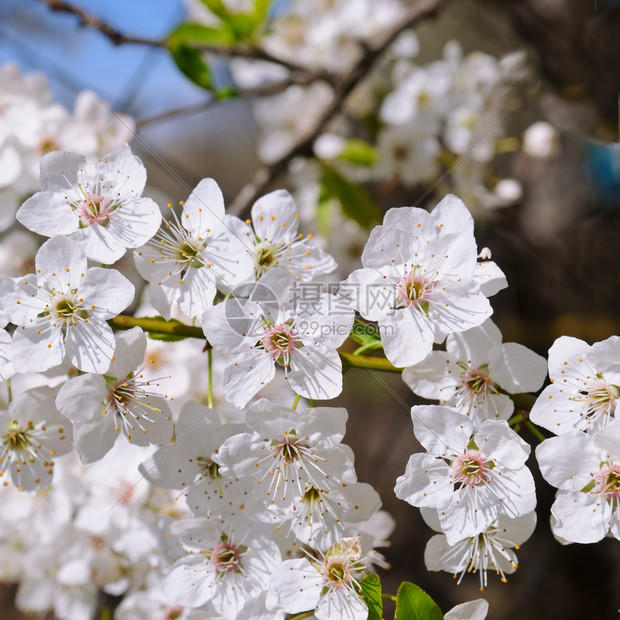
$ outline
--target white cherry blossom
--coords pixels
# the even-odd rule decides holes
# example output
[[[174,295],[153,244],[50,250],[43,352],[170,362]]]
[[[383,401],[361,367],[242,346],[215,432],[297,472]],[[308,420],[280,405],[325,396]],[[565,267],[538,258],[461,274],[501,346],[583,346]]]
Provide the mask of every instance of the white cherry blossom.
[[[551,523],[554,534],[563,541],[587,544],[596,542],[609,534],[620,541],[620,421],[614,420],[605,427],[593,433],[570,432],[546,440],[537,447],[536,455],[542,474],[548,482],[560,490],[551,509],[552,518]]]
[[[145,379],[142,369],[146,344],[146,336],[138,326],[116,336],[115,356],[105,375],[92,373],[69,379],[58,392],[56,403],[60,411],[73,422],[76,449],[83,463],[90,463],[103,457],[112,447],[121,433],[131,442],[138,445],[159,444],[169,441],[173,430],[172,415],[168,404],[156,383]]]
[[[166,574],[163,585],[164,593],[169,602],[195,608],[209,602],[225,620],[234,620],[247,601],[267,590],[270,575],[280,561],[280,553],[276,544],[259,531],[257,526],[247,528],[243,531],[230,531],[211,521],[202,518],[175,522],[170,528],[187,554],[174,564]]]
[[[215,349],[230,355],[233,362],[224,370],[224,388],[227,400],[242,408],[260,389],[274,378],[277,366],[284,367],[289,385],[298,394],[307,398],[324,399],[334,398],[342,391],[342,363],[336,350],[348,337],[354,318],[353,311],[331,294],[318,293],[312,288],[312,298],[306,296],[309,290],[297,286],[298,280],[281,268],[268,271],[250,290],[251,298],[231,298],[205,311],[203,318],[203,329],[208,340]]]
[[[546,360],[518,343],[502,343],[501,331],[488,319],[483,325],[461,333],[449,335],[446,340],[446,351],[432,351],[425,360],[403,371],[403,380],[415,393],[428,399],[435,399],[472,418],[475,428],[486,419],[508,419],[514,410],[514,403],[506,393],[536,392],[542,386],[546,373]]]
[[[362,558],[361,547],[357,538],[344,538],[335,543],[324,553],[318,553],[317,556],[284,561],[272,574],[270,582],[270,590],[276,597],[280,608],[292,614],[314,609],[317,620],[330,620],[334,618],[340,618],[348,620],[365,620],[368,616],[368,608],[359,592],[359,582],[366,573],[366,566]]]
[[[365,319],[378,322],[383,346],[387,357],[396,366],[409,366],[422,361],[430,352],[434,342],[441,342],[447,334],[465,331],[483,323],[492,313],[485,288],[487,277],[477,270],[477,253],[473,230],[473,221],[466,207],[457,197],[450,195],[443,199],[431,213],[415,207],[393,208],[386,213],[383,224],[373,229],[362,256],[363,269],[356,270],[341,285],[340,295],[352,303]],[[498,290],[494,283],[492,291]]]
[[[507,582],[506,575],[513,573],[518,567],[517,557],[512,549],[521,545],[532,535],[536,524],[536,513],[532,512],[513,519],[503,515],[499,517],[484,531],[472,537],[467,537],[453,545],[448,544],[445,535],[441,534],[432,537],[427,544],[424,556],[427,569],[431,571],[447,571],[457,576],[460,584],[465,573],[478,574],[481,592],[487,587],[487,570],[498,574],[502,582]],[[422,514],[428,524],[436,530],[442,532],[436,512],[429,509],[422,509]]]
[[[316,275],[329,273],[337,267],[333,258],[319,247],[312,235],[305,236],[298,232],[299,217],[298,210],[291,195],[283,190],[277,190],[260,198],[252,207],[250,220],[243,222],[238,218],[228,215],[224,217],[224,222],[245,245],[253,261],[255,278],[259,279],[264,273],[279,266],[303,280],[310,280]]]
[[[555,341],[549,351],[549,375],[552,383],[540,395],[531,411],[530,418],[533,422],[559,435],[577,430],[588,432],[594,432],[602,428],[615,418],[617,400],[620,393],[620,337],[614,336],[590,346],[585,342],[574,337],[562,336]]]
[[[249,496],[251,484],[234,476],[223,476],[217,456],[223,443],[230,437],[247,431],[245,424],[222,424],[215,412],[195,402],[188,402],[183,406],[175,426],[175,441],[160,448],[139,467],[141,473],[150,482],[159,487],[180,490],[192,511],[201,515],[225,518],[233,508],[238,509],[244,502],[253,505]]]
[[[293,504],[304,496],[307,484],[319,488],[329,488],[347,480],[355,482],[352,451],[339,443],[344,435],[347,412],[341,408],[324,407],[295,411],[272,403],[262,398],[249,408],[246,420],[253,432],[236,434],[223,442],[214,458],[221,465],[220,472],[225,477],[245,477],[252,480],[254,493],[268,505],[276,505],[285,511],[291,510]]]
[[[395,490],[396,496],[415,506],[433,508],[438,511],[441,527],[446,536],[448,544],[452,545],[466,537],[473,537],[485,531],[499,516],[518,517],[532,511],[536,503],[533,477],[525,465],[531,448],[503,421],[487,420],[474,432],[472,421],[451,408],[431,405],[412,407],[412,416],[415,435],[427,452],[411,455],[405,473],[397,479]]]
[[[26,201],[17,214],[18,220],[29,229],[45,236],[68,235],[77,242],[88,257],[101,263],[110,264],[121,258],[127,249],[141,246],[157,232],[161,219],[159,208],[150,198],[141,197],[146,181],[146,171],[140,160],[132,154],[128,145],[124,144],[100,159],[69,152],[51,152],[43,158],[41,165],[41,190]]]
[[[244,243],[224,222],[224,201],[221,191],[213,179],[202,179],[184,203],[180,220],[171,208],[171,216],[151,241],[135,253],[135,260],[138,271],[150,284],[149,292],[152,305],[165,317],[169,319],[176,308],[190,318],[201,317],[205,310],[212,305],[219,285],[223,285],[229,289],[249,279],[253,269],[253,263]]]
[[[103,373],[109,368],[115,349],[114,335],[106,320],[117,315],[130,304],[134,296],[134,286],[115,269],[87,268],[87,259],[76,242],[58,235],[44,243],[39,250],[35,259],[36,273],[13,279],[2,276],[5,293],[0,305],[17,327],[13,337],[13,359],[16,372],[31,372],[44,371],[60,364],[66,359],[81,371]]]
[[[72,447],[72,430],[70,421],[59,413],[54,403],[55,394],[49,387],[38,387],[22,393],[13,400],[6,411],[0,411],[0,475],[5,486],[11,482],[21,490],[32,491],[51,484],[53,476],[56,457],[68,453]]]

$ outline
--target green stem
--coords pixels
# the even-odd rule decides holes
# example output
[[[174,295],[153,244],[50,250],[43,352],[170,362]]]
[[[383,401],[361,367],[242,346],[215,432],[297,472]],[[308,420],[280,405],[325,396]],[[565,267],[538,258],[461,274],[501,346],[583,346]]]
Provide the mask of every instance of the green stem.
[[[393,365],[386,358],[364,355],[357,355],[338,351],[344,366],[395,373],[402,373],[403,368],[398,368]]]
[[[359,347],[354,351],[353,355],[359,356],[369,350],[372,350],[376,348],[376,342],[373,342],[366,344]]]
[[[197,338],[205,340],[206,338],[202,329],[198,327],[183,324],[176,321],[168,321],[164,319],[149,317],[138,318],[125,315],[120,315],[108,321],[111,326],[118,330],[126,330],[138,326],[147,332],[166,335],[172,335]],[[380,357],[339,352],[344,368],[352,367],[386,372],[401,373],[403,369],[393,366],[386,358]]]
[[[545,441],[546,438],[534,424],[529,420],[525,421],[525,425],[534,436],[540,441]]]
[[[297,615],[290,618],[290,620],[301,620],[305,618],[309,618],[313,616],[314,616],[314,609],[313,611],[305,612]]]
[[[139,318],[123,315],[119,315],[107,321],[114,328],[120,330],[126,330],[137,326],[148,332],[166,335],[173,335],[185,337],[192,337],[202,339],[206,339],[202,328],[193,326],[185,325],[177,321],[168,321],[164,319],[145,317]]]
[[[209,408],[213,409],[214,404],[213,391],[213,381],[212,362],[213,364],[212,355],[212,349],[208,349],[207,353],[208,357],[208,382],[207,403]]]
[[[381,598],[388,600],[394,601],[395,602],[397,601],[397,597],[394,595],[383,593],[381,594]]]
[[[519,425],[523,420],[527,419],[527,415],[523,412],[519,412],[510,418],[508,421],[509,426],[513,427]]]
[[[292,410],[295,411],[300,400],[301,396],[298,394],[297,394],[294,400],[294,402],[292,406]]]
[[[11,381],[10,377],[7,381],[8,402],[9,405],[12,401],[12,388]]]

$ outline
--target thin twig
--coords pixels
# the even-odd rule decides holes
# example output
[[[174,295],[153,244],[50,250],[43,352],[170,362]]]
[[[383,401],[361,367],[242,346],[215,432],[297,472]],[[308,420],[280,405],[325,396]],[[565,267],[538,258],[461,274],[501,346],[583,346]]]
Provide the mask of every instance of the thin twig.
[[[40,0],[52,11],[76,16],[82,26],[95,29],[105,36],[115,45],[128,44],[135,44],[161,48],[166,48],[169,43],[167,39],[152,39],[127,35],[116,29],[106,22],[63,0]],[[323,79],[330,79],[331,73],[324,71],[314,71],[291,61],[274,56],[265,50],[244,43],[243,46],[228,47],[203,44],[192,45],[192,48],[198,51],[210,53],[225,57],[238,57],[253,60],[260,60],[279,65],[294,73],[307,74],[318,74]]]
[[[137,44],[155,47],[166,47],[166,40],[151,39],[126,35],[120,32],[99,18],[89,14],[77,7],[62,0],[40,0],[55,12],[70,14],[76,16],[82,26],[97,30],[109,39],[114,45],[129,44]]]
[[[319,72],[303,74],[292,74],[289,78],[254,88],[236,91],[232,98],[241,99],[250,99],[264,97],[280,93],[293,85],[306,85],[315,81],[325,79],[324,73]],[[230,100],[230,98],[220,98],[214,97],[214,98],[184,106],[178,107],[159,114],[142,119],[137,122],[137,127],[140,128],[153,124],[167,121],[180,117],[193,115],[204,111]]]
[[[275,162],[258,170],[251,182],[246,185],[239,193],[228,210],[231,214],[242,215],[258,197],[276,180],[285,173],[291,161],[297,157],[311,155],[313,143],[336,114],[340,111],[345,100],[351,92],[368,73],[378,58],[396,39],[403,31],[413,26],[420,21],[435,14],[442,4],[442,0],[422,0],[377,44],[364,46],[364,53],[353,69],[333,83],[334,93],[332,100],[311,130],[306,133],[288,152]]]

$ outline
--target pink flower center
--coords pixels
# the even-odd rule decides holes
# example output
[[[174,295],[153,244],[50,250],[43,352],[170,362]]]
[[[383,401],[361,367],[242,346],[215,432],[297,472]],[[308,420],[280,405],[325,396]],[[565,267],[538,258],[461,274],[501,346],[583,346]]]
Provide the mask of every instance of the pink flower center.
[[[478,369],[470,369],[462,375],[461,380],[462,387],[471,397],[475,397],[479,395],[488,393],[491,385],[491,381],[490,377],[482,372]]]
[[[451,467],[453,476],[456,482],[469,487],[483,484],[489,481],[490,477],[489,473],[490,471],[489,463],[485,457],[477,450],[468,450],[456,458],[452,463]]]
[[[428,312],[428,302],[434,283],[425,278],[422,274],[417,273],[414,270],[414,273],[407,275],[399,283],[397,287],[397,295],[399,299],[405,307],[414,307],[419,308],[425,312]]]
[[[337,589],[345,587],[351,582],[352,574],[351,566],[348,558],[345,553],[334,556],[327,556],[322,572],[323,582],[331,589]]]
[[[77,209],[81,224],[84,226],[99,225],[106,225],[110,214],[115,208],[104,196],[92,194],[89,194],[78,204]]]
[[[596,477],[597,484],[594,490],[609,500],[617,501],[620,500],[620,463],[614,463],[601,469],[601,470]]]
[[[265,350],[272,356],[273,360],[287,367],[290,361],[290,355],[294,349],[296,349],[300,343],[293,326],[286,323],[283,323],[274,325],[267,330],[263,336],[262,343]]]
[[[238,548],[230,542],[221,542],[213,549],[211,557],[217,573],[224,574],[234,572],[240,569],[241,563],[241,554]]]

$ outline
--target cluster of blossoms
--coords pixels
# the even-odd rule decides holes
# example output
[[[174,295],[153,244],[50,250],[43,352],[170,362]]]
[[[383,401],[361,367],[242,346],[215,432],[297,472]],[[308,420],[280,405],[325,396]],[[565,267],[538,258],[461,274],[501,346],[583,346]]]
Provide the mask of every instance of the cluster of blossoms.
[[[28,168],[27,141],[47,131],[47,103],[39,81],[4,70],[14,90],[0,96],[0,119],[8,119],[0,137],[0,159],[18,162],[20,171],[3,186],[24,199],[15,217],[22,226],[46,239],[28,261],[0,276],[0,379],[7,383],[0,419],[3,510],[0,519],[0,580],[19,582],[17,606],[32,613],[52,610],[60,620],[93,618],[100,592],[124,598],[114,613],[116,620],[284,619],[287,614],[363,620],[370,614],[362,583],[375,566],[388,566],[380,552],[395,525],[371,485],[357,480],[353,452],[343,442],[348,412],[313,402],[336,398],[344,388],[341,347],[352,333],[357,315],[378,328],[376,342],[415,394],[440,403],[411,409],[414,434],[426,452],[412,455],[395,487],[396,496],[419,508],[437,534],[429,541],[424,558],[430,571],[478,572],[483,589],[490,569],[504,578],[518,567],[514,549],[529,538],[536,524],[534,483],[526,463],[531,448],[515,432],[513,395],[540,390],[546,375],[546,360],[518,344],[503,342],[488,299],[506,286],[506,279],[487,251],[477,249],[470,211],[458,197],[449,194],[431,212],[415,207],[391,208],[371,233],[357,268],[336,287],[322,285],[338,265],[319,240],[300,231],[300,215],[291,194],[281,189],[259,198],[246,221],[225,213],[224,197],[214,179],[203,179],[184,202],[162,208],[144,195],[146,170],[98,102],[83,96],[74,117],[57,110],[55,142],[42,149],[38,187],[15,181]],[[564,337],[549,352],[551,383],[532,410],[531,420],[559,435],[540,444],[537,455],[544,477],[560,490],[552,511],[553,532],[564,542],[594,542],[609,533],[620,539],[620,443],[614,405],[620,391],[617,338],[592,346]],[[474,55],[464,58],[450,46],[444,60],[427,67],[394,62],[399,86],[381,101],[378,152],[400,160],[387,170],[377,159],[375,180],[421,184],[435,176],[442,148],[484,166],[490,162],[517,61]],[[313,20],[303,2],[292,2],[267,39],[269,48],[283,54],[282,41],[310,67],[328,62],[311,56],[319,48],[337,72],[348,70],[360,52],[352,41],[369,40],[401,17],[400,3],[327,3],[341,30],[330,38],[336,49],[321,45],[322,19]],[[446,613],[446,618],[485,618],[487,602],[477,600]],[[130,250],[142,282],[133,285],[117,263]],[[136,287],[145,289],[139,316],[158,313],[159,317],[118,317],[136,302]],[[162,324],[173,341],[147,340]],[[35,108],[28,126],[18,114]],[[402,148],[422,148],[421,160]]]
[[[22,75],[16,64],[5,64],[0,69],[0,197],[2,204],[0,215],[0,230],[4,231],[12,225],[17,208],[24,198],[39,188],[39,164],[43,155],[56,150],[74,151],[90,155],[104,155],[116,146],[129,140],[134,128],[134,121],[124,114],[116,115],[91,91],[83,91],[77,96],[73,113],[52,100],[52,93],[43,74]]]
[[[279,189],[256,202],[246,223],[225,213],[222,194],[213,179],[202,180],[177,212],[169,205],[165,219],[154,202],[142,196],[147,172],[125,144],[99,159],[69,152],[50,152],[41,163],[41,190],[24,202],[17,215],[18,221],[48,238],[36,253],[33,272],[19,277],[2,276],[0,311],[10,329],[3,330],[1,378],[12,381],[4,416],[2,468],[7,508],[3,579],[19,581],[18,607],[31,612],[53,610],[61,620],[79,620],[92,616],[99,590],[124,597],[114,616],[121,620],[142,614],[151,618],[277,618],[314,609],[317,618],[366,618],[369,611],[360,584],[374,565],[388,566],[376,547],[384,546],[394,524],[371,485],[357,481],[351,449],[342,443],[348,414],[344,408],[316,406],[314,400],[332,399],[342,391],[342,362],[337,350],[351,333],[356,309],[379,323],[388,357],[396,363],[424,358],[436,341],[484,321],[491,311],[486,297],[506,284],[495,263],[478,261],[471,216],[460,200],[449,196],[431,213],[413,208],[391,210],[370,238],[361,269],[341,284],[339,293],[325,292],[315,278],[335,270],[335,262],[314,239],[299,232],[299,217],[290,194]],[[90,265],[112,263],[133,247],[138,272],[147,280],[150,304],[165,317],[201,324],[210,350],[186,342],[150,343],[139,326],[115,334],[109,324],[134,301],[134,286],[117,269]],[[509,483],[524,484],[518,456],[503,446],[507,429],[488,429],[483,423],[473,441],[490,441],[506,453],[505,476]],[[513,509],[520,517],[532,503],[528,493],[495,510],[484,525],[488,530]],[[207,390],[183,382],[183,365],[209,367]],[[500,363],[512,351],[498,343],[496,380],[512,386]],[[388,336],[395,327],[411,342],[414,358]],[[453,458],[457,459],[474,432],[469,423]],[[29,525],[14,541],[14,514]],[[468,536],[482,526],[466,516]]]

